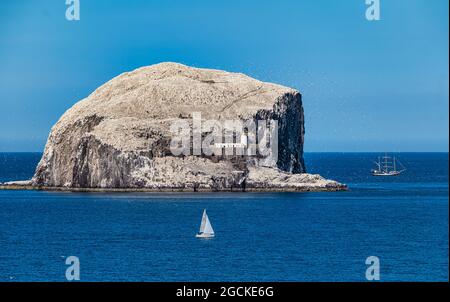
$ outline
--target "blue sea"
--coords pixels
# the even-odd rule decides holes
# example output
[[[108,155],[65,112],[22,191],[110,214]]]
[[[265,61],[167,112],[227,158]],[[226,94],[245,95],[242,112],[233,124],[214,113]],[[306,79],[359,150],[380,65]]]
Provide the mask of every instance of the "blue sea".
[[[366,257],[375,256],[380,260],[380,281],[448,281],[449,233],[448,217],[449,189],[448,153],[407,153],[395,154],[409,170],[397,177],[372,177],[369,172],[378,154],[362,153],[306,153],[305,158],[308,171],[348,184],[350,190],[346,192],[320,193],[86,193],[27,191],[0,191],[0,281],[66,281],[66,258],[73,255],[80,259],[80,281],[366,281]],[[30,178],[41,156],[37,153],[0,153],[0,182]],[[209,240],[195,238],[205,207],[217,236]]]

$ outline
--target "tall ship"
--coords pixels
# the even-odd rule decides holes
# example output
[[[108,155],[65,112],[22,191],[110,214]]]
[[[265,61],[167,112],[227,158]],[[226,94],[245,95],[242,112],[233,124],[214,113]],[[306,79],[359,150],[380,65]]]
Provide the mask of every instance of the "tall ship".
[[[402,163],[395,157],[391,157],[386,154],[384,155],[386,156],[378,157],[378,160],[374,163],[376,164],[376,168],[371,170],[371,174],[374,176],[397,176],[406,171],[406,169]]]

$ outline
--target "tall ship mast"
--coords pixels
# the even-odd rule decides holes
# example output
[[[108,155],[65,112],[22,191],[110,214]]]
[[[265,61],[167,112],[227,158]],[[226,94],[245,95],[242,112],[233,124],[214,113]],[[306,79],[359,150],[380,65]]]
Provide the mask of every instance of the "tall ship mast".
[[[377,167],[376,168],[371,170],[371,174],[374,176],[395,176],[399,175],[403,172],[407,170],[406,169],[403,165],[395,156],[391,157],[386,154],[384,156],[380,157],[378,157],[378,159],[375,163]],[[397,170],[398,167],[400,167],[400,170]]]

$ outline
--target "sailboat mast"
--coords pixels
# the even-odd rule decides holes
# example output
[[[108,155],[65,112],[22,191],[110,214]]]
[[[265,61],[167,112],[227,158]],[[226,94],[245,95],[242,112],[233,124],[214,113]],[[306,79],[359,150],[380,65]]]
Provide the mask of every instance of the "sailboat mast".
[[[385,153],[384,162],[384,169],[387,174],[388,171],[388,160],[387,153]]]

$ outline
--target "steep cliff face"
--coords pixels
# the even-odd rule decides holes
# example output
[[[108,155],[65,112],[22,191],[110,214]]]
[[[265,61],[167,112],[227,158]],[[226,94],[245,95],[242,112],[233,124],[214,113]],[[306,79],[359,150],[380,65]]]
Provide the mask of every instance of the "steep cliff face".
[[[162,63],[122,74],[103,85],[85,99],[76,104],[64,114],[51,130],[43,155],[32,181],[33,186],[89,188],[187,188],[213,190],[225,190],[236,187],[241,188],[281,186],[270,184],[270,180],[260,181],[254,177],[259,174],[249,172],[262,167],[271,168],[274,178],[284,175],[291,177],[291,173],[305,173],[305,167],[303,159],[304,119],[301,96],[299,92],[293,89],[269,83],[264,83],[241,74],[216,70],[198,69],[174,63]],[[200,112],[203,120],[247,120],[274,119],[278,121],[278,156],[251,157],[174,156],[170,150],[170,143],[173,136],[169,127],[180,118],[189,120],[194,112]],[[317,186],[326,186],[339,188],[339,184],[322,179],[315,179]],[[309,182],[303,177],[303,183]]]

